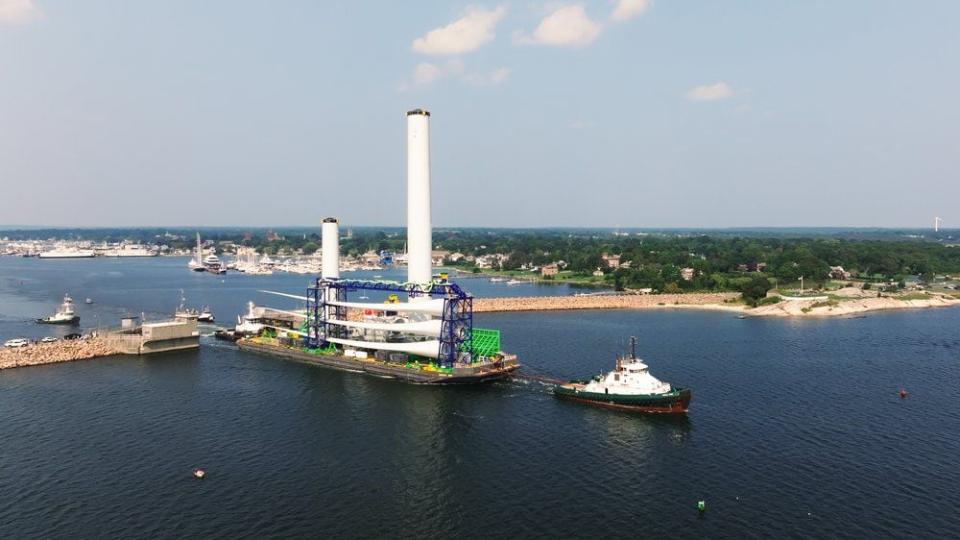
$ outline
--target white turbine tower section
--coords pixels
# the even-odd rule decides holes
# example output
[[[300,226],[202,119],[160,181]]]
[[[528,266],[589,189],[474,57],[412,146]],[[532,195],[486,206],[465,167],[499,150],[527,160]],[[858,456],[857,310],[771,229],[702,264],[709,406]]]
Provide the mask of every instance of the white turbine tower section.
[[[429,112],[420,108],[407,112],[407,191],[408,281],[415,283],[429,283],[432,279],[432,234],[431,211],[431,190],[429,140]]]
[[[934,220],[934,230],[935,232],[939,232],[939,228],[942,223],[942,219],[939,217],[935,217]]]
[[[440,344],[439,340],[400,343],[390,342],[372,342],[339,338],[329,337],[327,341],[343,345],[359,348],[369,348],[390,351],[403,352],[436,359],[439,355]]]
[[[327,218],[323,220],[321,233],[322,235],[322,268],[321,277],[325,279],[339,279],[339,227],[337,218]]]

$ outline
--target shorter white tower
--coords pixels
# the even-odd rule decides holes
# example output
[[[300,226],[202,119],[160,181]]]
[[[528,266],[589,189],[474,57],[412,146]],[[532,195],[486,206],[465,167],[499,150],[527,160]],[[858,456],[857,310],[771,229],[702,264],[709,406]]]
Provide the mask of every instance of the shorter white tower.
[[[934,220],[934,230],[935,232],[939,232],[939,228],[942,223],[942,219],[939,217],[935,217]]]

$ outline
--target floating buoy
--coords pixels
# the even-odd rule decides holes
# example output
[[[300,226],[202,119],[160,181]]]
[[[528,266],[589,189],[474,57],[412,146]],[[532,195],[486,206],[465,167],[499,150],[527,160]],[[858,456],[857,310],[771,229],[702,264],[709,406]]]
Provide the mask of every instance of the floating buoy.
[[[198,468],[193,471],[193,475],[195,478],[202,479],[205,475],[204,469],[200,469]]]
[[[899,395],[901,399],[906,398],[908,394],[908,393],[905,389],[901,389],[899,392]]]
[[[697,502],[697,508],[699,512],[703,513],[705,510],[705,501],[701,500]]]

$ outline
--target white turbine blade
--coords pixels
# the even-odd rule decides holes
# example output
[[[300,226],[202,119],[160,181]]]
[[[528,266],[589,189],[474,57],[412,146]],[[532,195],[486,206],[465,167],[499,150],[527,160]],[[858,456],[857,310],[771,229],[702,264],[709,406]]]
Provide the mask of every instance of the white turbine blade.
[[[258,290],[258,292],[280,296],[295,299],[306,302],[311,300],[308,297],[272,291],[262,290]]]
[[[442,321],[438,320],[421,321],[404,323],[389,323],[357,321],[327,320],[326,323],[347,327],[374,330],[393,331],[433,337],[439,337],[441,330]]]

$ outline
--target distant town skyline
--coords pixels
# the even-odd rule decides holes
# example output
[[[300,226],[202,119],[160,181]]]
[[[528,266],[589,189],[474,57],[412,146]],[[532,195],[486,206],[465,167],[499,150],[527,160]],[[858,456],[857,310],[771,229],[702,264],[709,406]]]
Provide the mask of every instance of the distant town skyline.
[[[0,223],[59,227],[178,226],[318,226],[324,216],[338,216],[345,226],[403,226],[405,222],[405,111],[419,107],[431,110],[433,220],[436,227],[599,227],[612,228],[871,227],[933,229],[936,216],[945,230],[960,224],[960,107],[960,45],[954,28],[960,9],[956,2],[672,2],[641,0],[582,2],[362,2],[346,4],[241,1],[112,3],[103,1],[0,0],[0,180],[5,200]]]

